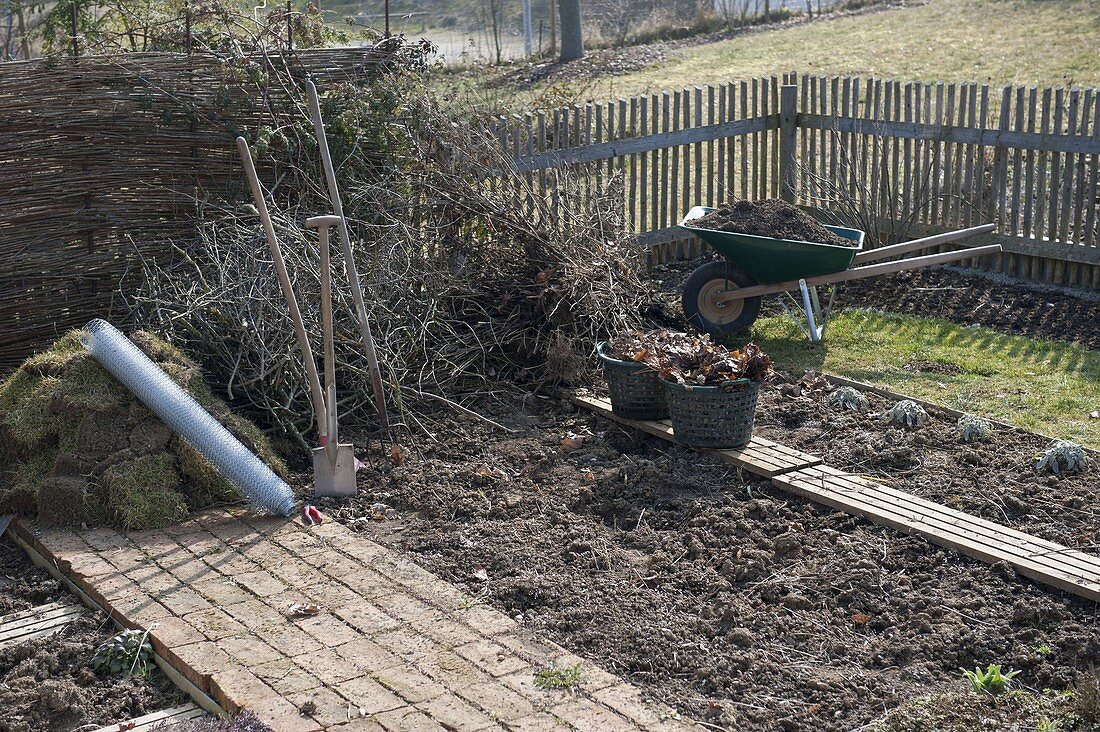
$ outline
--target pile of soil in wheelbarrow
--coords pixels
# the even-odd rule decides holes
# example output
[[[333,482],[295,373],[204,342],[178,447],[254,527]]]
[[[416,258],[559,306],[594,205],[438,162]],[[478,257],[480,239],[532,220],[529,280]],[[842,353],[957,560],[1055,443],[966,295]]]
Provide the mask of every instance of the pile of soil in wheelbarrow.
[[[0,513],[35,515],[44,523],[71,525],[108,524],[127,529],[157,528],[177,522],[191,511],[242,500],[235,489],[195,450],[173,433],[85,350],[76,331],[71,331],[49,349],[30,358],[0,386]],[[285,473],[285,469],[261,431],[253,424],[235,414],[211,392],[196,364],[174,347],[151,333],[139,331],[131,336],[136,345],[275,471]]]
[[[1082,689],[1100,652],[1100,628],[1093,605],[1018,577],[1006,566],[994,567],[783,492],[712,457],[634,432],[565,405],[528,412],[473,403],[469,406],[517,431],[513,433],[441,414],[432,424],[437,435],[399,467],[371,466],[359,473],[359,493],[353,500],[324,501],[337,519],[411,556],[425,567],[464,589],[471,607],[485,602],[717,730],[854,730],[930,696],[921,718],[937,715],[924,730],[974,730],[973,719],[996,718],[1005,729],[1036,729],[1042,718],[1070,720],[1082,695],[1055,698],[1035,691],[1003,705],[971,692],[959,669],[997,663],[1019,672],[1019,689]]]
[[[856,242],[834,234],[808,214],[791,204],[779,199],[770,199],[761,201],[736,200],[720,206],[704,216],[691,222],[695,227],[727,232],[849,247],[856,247]]]
[[[182,704],[186,699],[158,669],[151,669],[146,676],[135,675],[128,678],[105,676],[94,672],[92,660],[97,647],[111,638],[118,631],[105,615],[87,610],[84,615],[63,628],[58,634],[0,649],[0,732],[65,732],[95,729]],[[25,553],[5,539],[0,541],[0,615],[16,612],[57,601],[74,599],[44,571],[33,566]]]

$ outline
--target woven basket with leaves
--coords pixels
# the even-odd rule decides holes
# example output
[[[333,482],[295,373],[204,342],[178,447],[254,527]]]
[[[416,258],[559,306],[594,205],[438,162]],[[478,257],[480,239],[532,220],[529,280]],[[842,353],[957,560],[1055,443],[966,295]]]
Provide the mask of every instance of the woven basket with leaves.
[[[760,386],[758,382],[742,378],[711,386],[694,386],[661,379],[666,389],[670,416],[677,442],[689,446],[703,448],[732,448],[747,444],[751,438]]]
[[[644,420],[656,420],[669,418],[669,412],[665,387],[660,383],[657,373],[651,368],[638,362],[615,359],[607,356],[608,342],[598,343],[597,354],[603,367],[605,378],[609,387],[612,409],[615,414],[629,419]]]

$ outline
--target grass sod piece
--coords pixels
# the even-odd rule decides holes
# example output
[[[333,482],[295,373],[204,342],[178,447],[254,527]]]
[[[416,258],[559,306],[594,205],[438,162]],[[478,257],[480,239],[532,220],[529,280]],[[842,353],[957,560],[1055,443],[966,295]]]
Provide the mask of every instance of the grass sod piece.
[[[46,524],[110,524],[132,529],[161,527],[179,520],[191,510],[241,501],[240,495],[198,453],[188,447],[87,353],[79,341],[79,331],[70,331],[46,351],[36,354],[0,385],[0,511],[36,514]],[[272,467],[285,476],[286,468],[261,431],[246,419],[233,415],[202,380],[201,370],[178,349],[152,334],[138,331],[132,339],[178,383]]]
[[[147,529],[164,527],[182,520],[188,513],[188,507],[180,491],[180,477],[174,461],[169,455],[161,454],[147,456],[111,467],[104,476],[103,482],[107,492],[108,504],[116,519],[116,523],[126,529]]]

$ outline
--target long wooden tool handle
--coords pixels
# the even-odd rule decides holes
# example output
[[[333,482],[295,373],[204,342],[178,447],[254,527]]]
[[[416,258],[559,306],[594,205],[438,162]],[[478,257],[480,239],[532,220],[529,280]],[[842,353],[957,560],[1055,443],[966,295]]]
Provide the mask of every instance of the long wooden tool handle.
[[[328,445],[330,459],[334,461],[338,444],[337,420],[338,422],[335,385],[335,365],[331,286],[330,241],[330,228],[323,225],[318,231],[320,255],[321,279],[321,306],[323,341],[324,386],[326,398],[328,433],[329,438]]]
[[[236,142],[252,192],[254,202],[259,214],[284,297],[287,303],[299,347],[301,351],[310,394],[317,421],[319,435],[323,444],[328,441],[327,409],[314,358],[305,329],[304,322],[289,277],[278,240],[274,230],[263,193],[247,142],[243,137],[238,137]]]
[[[973,236],[991,232],[996,228],[993,223],[980,226],[948,232],[867,251],[857,254],[853,260],[853,265],[858,265],[947,243],[956,241]]]
[[[383,439],[388,441],[390,437],[390,426],[375,342],[371,330],[359,277],[350,240],[350,234],[344,214],[322,117],[317,89],[311,80],[306,83],[310,105],[311,115],[322,160],[330,201],[335,215],[341,218],[340,231],[344,262],[359,320],[364,350],[372,383],[379,422]]]
[[[999,253],[1003,250],[999,244],[990,245],[947,252],[892,262],[888,262],[854,268],[831,274],[805,278],[806,285],[813,286],[845,282],[885,274],[914,269],[993,254]],[[778,293],[798,289],[800,285],[799,279],[786,282],[764,285],[755,285],[715,294],[714,302],[719,303]]]

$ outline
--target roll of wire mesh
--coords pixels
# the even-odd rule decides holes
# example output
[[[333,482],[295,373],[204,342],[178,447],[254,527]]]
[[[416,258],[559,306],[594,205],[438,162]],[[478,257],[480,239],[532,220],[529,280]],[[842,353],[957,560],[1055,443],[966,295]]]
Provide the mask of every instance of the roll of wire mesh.
[[[296,510],[292,489],[178,385],[131,341],[111,324],[100,318],[86,324],[81,335],[81,342],[96,360],[135,395],[140,401],[211,463],[221,475],[253,502],[275,515],[289,516]]]

